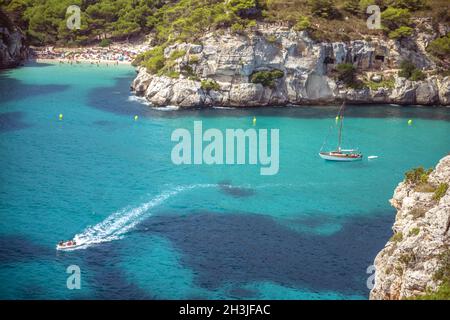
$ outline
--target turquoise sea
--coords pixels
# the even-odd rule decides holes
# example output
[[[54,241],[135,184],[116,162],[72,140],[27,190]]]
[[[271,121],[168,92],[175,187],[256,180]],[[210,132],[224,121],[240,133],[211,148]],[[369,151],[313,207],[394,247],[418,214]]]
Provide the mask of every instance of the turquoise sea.
[[[321,107],[187,110],[177,111],[170,108],[152,109],[132,97],[128,88],[135,74],[134,68],[126,66],[111,66],[32,64],[21,68],[0,72],[0,299],[354,299],[367,299],[369,291],[366,283],[371,275],[367,271],[377,253],[390,237],[395,211],[388,202],[406,170],[419,165],[430,167],[450,151],[450,109],[388,106],[353,106],[346,109],[344,140],[346,147],[359,147],[365,156],[378,155],[379,159],[350,163],[328,163],[318,157],[318,152],[336,116],[337,106]],[[280,167],[278,175],[262,176],[256,165],[174,165],[171,161],[171,132],[177,128],[193,129],[193,121],[202,120],[204,128],[252,128],[252,118],[257,118],[256,129],[280,129]],[[61,239],[70,239],[76,235],[87,244],[84,248],[68,252],[55,251],[55,244]],[[66,268],[75,264],[81,269],[81,289],[68,290]],[[330,148],[335,141],[332,133]]]

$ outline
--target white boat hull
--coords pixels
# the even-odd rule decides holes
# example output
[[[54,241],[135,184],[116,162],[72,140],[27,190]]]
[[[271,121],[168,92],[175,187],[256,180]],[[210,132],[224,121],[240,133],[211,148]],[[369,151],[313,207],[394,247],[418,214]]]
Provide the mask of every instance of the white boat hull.
[[[81,247],[82,245],[83,244],[78,244],[76,245],[67,246],[62,246],[58,245],[56,246],[56,250],[60,250],[62,251],[66,250],[70,250]]]
[[[327,160],[328,161],[336,161],[347,162],[358,161],[362,160],[362,155],[356,156],[358,157],[344,156],[338,156],[327,153],[319,153],[319,156],[323,159]]]

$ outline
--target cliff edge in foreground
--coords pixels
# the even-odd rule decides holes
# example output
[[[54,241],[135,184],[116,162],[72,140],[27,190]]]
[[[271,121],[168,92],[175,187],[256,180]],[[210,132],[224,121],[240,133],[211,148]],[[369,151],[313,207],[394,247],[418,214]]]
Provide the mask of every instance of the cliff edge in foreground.
[[[393,228],[394,234],[385,247],[377,256],[375,260],[376,275],[375,280],[375,285],[370,294],[370,299],[436,298],[441,299],[449,299],[450,267],[450,194],[450,154],[442,159],[433,171],[420,168],[414,169],[406,173],[406,179],[398,185],[390,202],[398,210]]]

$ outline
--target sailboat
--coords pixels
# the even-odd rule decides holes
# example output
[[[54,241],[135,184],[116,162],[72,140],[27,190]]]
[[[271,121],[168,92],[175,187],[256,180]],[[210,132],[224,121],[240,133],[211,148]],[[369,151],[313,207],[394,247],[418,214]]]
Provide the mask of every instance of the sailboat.
[[[330,161],[355,161],[362,160],[363,155],[355,149],[341,149],[342,140],[343,122],[344,118],[343,113],[344,113],[345,101],[340,108],[337,116],[335,120],[340,122],[338,124],[339,126],[338,145],[336,149],[337,150],[324,152],[322,151],[324,144],[319,152],[319,156],[324,159]]]

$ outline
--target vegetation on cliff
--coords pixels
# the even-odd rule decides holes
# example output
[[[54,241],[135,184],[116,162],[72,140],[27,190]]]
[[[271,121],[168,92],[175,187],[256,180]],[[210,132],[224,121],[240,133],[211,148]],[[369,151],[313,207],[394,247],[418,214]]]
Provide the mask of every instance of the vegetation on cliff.
[[[401,77],[407,78],[408,79],[414,81],[424,80],[426,77],[424,73],[414,65],[411,61],[407,60],[405,60],[400,63],[400,70],[398,74]]]
[[[447,0],[295,0],[290,1],[278,0],[102,0],[95,1],[78,0],[0,0],[0,4],[15,22],[26,34],[30,44],[74,46],[86,45],[94,42],[106,47],[114,40],[122,40],[141,35],[150,34],[153,41],[154,49],[138,57],[133,64],[145,66],[152,74],[163,74],[175,77],[182,72],[191,77],[189,69],[175,72],[173,68],[173,59],[165,59],[163,53],[165,47],[177,42],[197,43],[200,37],[207,32],[223,33],[225,29],[244,36],[260,22],[271,23],[281,23],[298,31],[305,31],[316,41],[346,41],[354,39],[370,39],[372,35],[382,36],[400,40],[415,33],[417,18],[428,17],[435,31],[439,29],[439,23],[449,23],[450,5]],[[435,57],[442,70],[448,69],[450,52],[450,37],[448,34],[431,42],[427,49],[429,53]],[[348,87],[355,88],[380,86],[375,83],[361,81],[349,65],[344,64],[335,69],[338,78]],[[377,4],[382,12],[382,28],[378,30],[369,30],[366,25],[368,5]],[[77,30],[69,30],[66,25],[67,14],[66,10],[69,5],[79,5],[81,10],[81,27]],[[401,72],[410,80],[422,80],[426,76],[414,66],[405,65]],[[258,81],[266,86],[272,86],[275,80],[263,74],[257,74],[251,82]],[[382,84],[391,85],[390,81]]]
[[[450,246],[448,239],[450,224],[449,199],[448,186],[450,182],[450,154],[440,160],[435,169],[413,168],[405,173],[405,180],[398,185],[390,202],[397,211],[393,228],[394,234],[388,243],[375,258],[376,276],[375,285],[370,294],[370,299],[408,299],[435,300],[450,299]]]
[[[441,283],[438,288],[434,291],[430,291],[426,292],[426,294],[415,297],[414,299],[419,300],[450,300],[450,249],[439,256],[441,263],[441,267],[434,273],[433,278],[434,281],[438,281]]]
[[[254,72],[250,77],[250,82],[255,83],[259,83],[267,87],[274,87],[275,83],[275,80],[283,77],[284,76],[284,72],[280,70],[275,69],[273,70],[266,70]]]
[[[302,30],[308,29],[314,37],[324,40],[347,40],[351,38],[361,38],[361,34],[367,34],[384,32],[394,38],[401,37],[410,34],[414,26],[411,17],[419,16],[428,16],[433,18],[433,23],[448,22],[450,8],[447,0],[340,0],[336,1],[326,0],[238,0],[223,1],[219,0],[101,0],[97,1],[77,0],[0,0],[0,4],[28,36],[31,42],[37,45],[48,44],[79,45],[107,38],[122,39],[145,33],[154,32],[159,43],[196,39],[203,32],[230,27],[238,32],[255,25],[255,21],[276,22],[285,22]],[[366,26],[367,15],[366,10],[368,6],[375,3],[381,7],[384,31],[368,30]],[[69,5],[78,5],[81,9],[81,29],[72,31],[66,27],[66,10]],[[437,41],[433,50],[441,54],[441,43]]]

